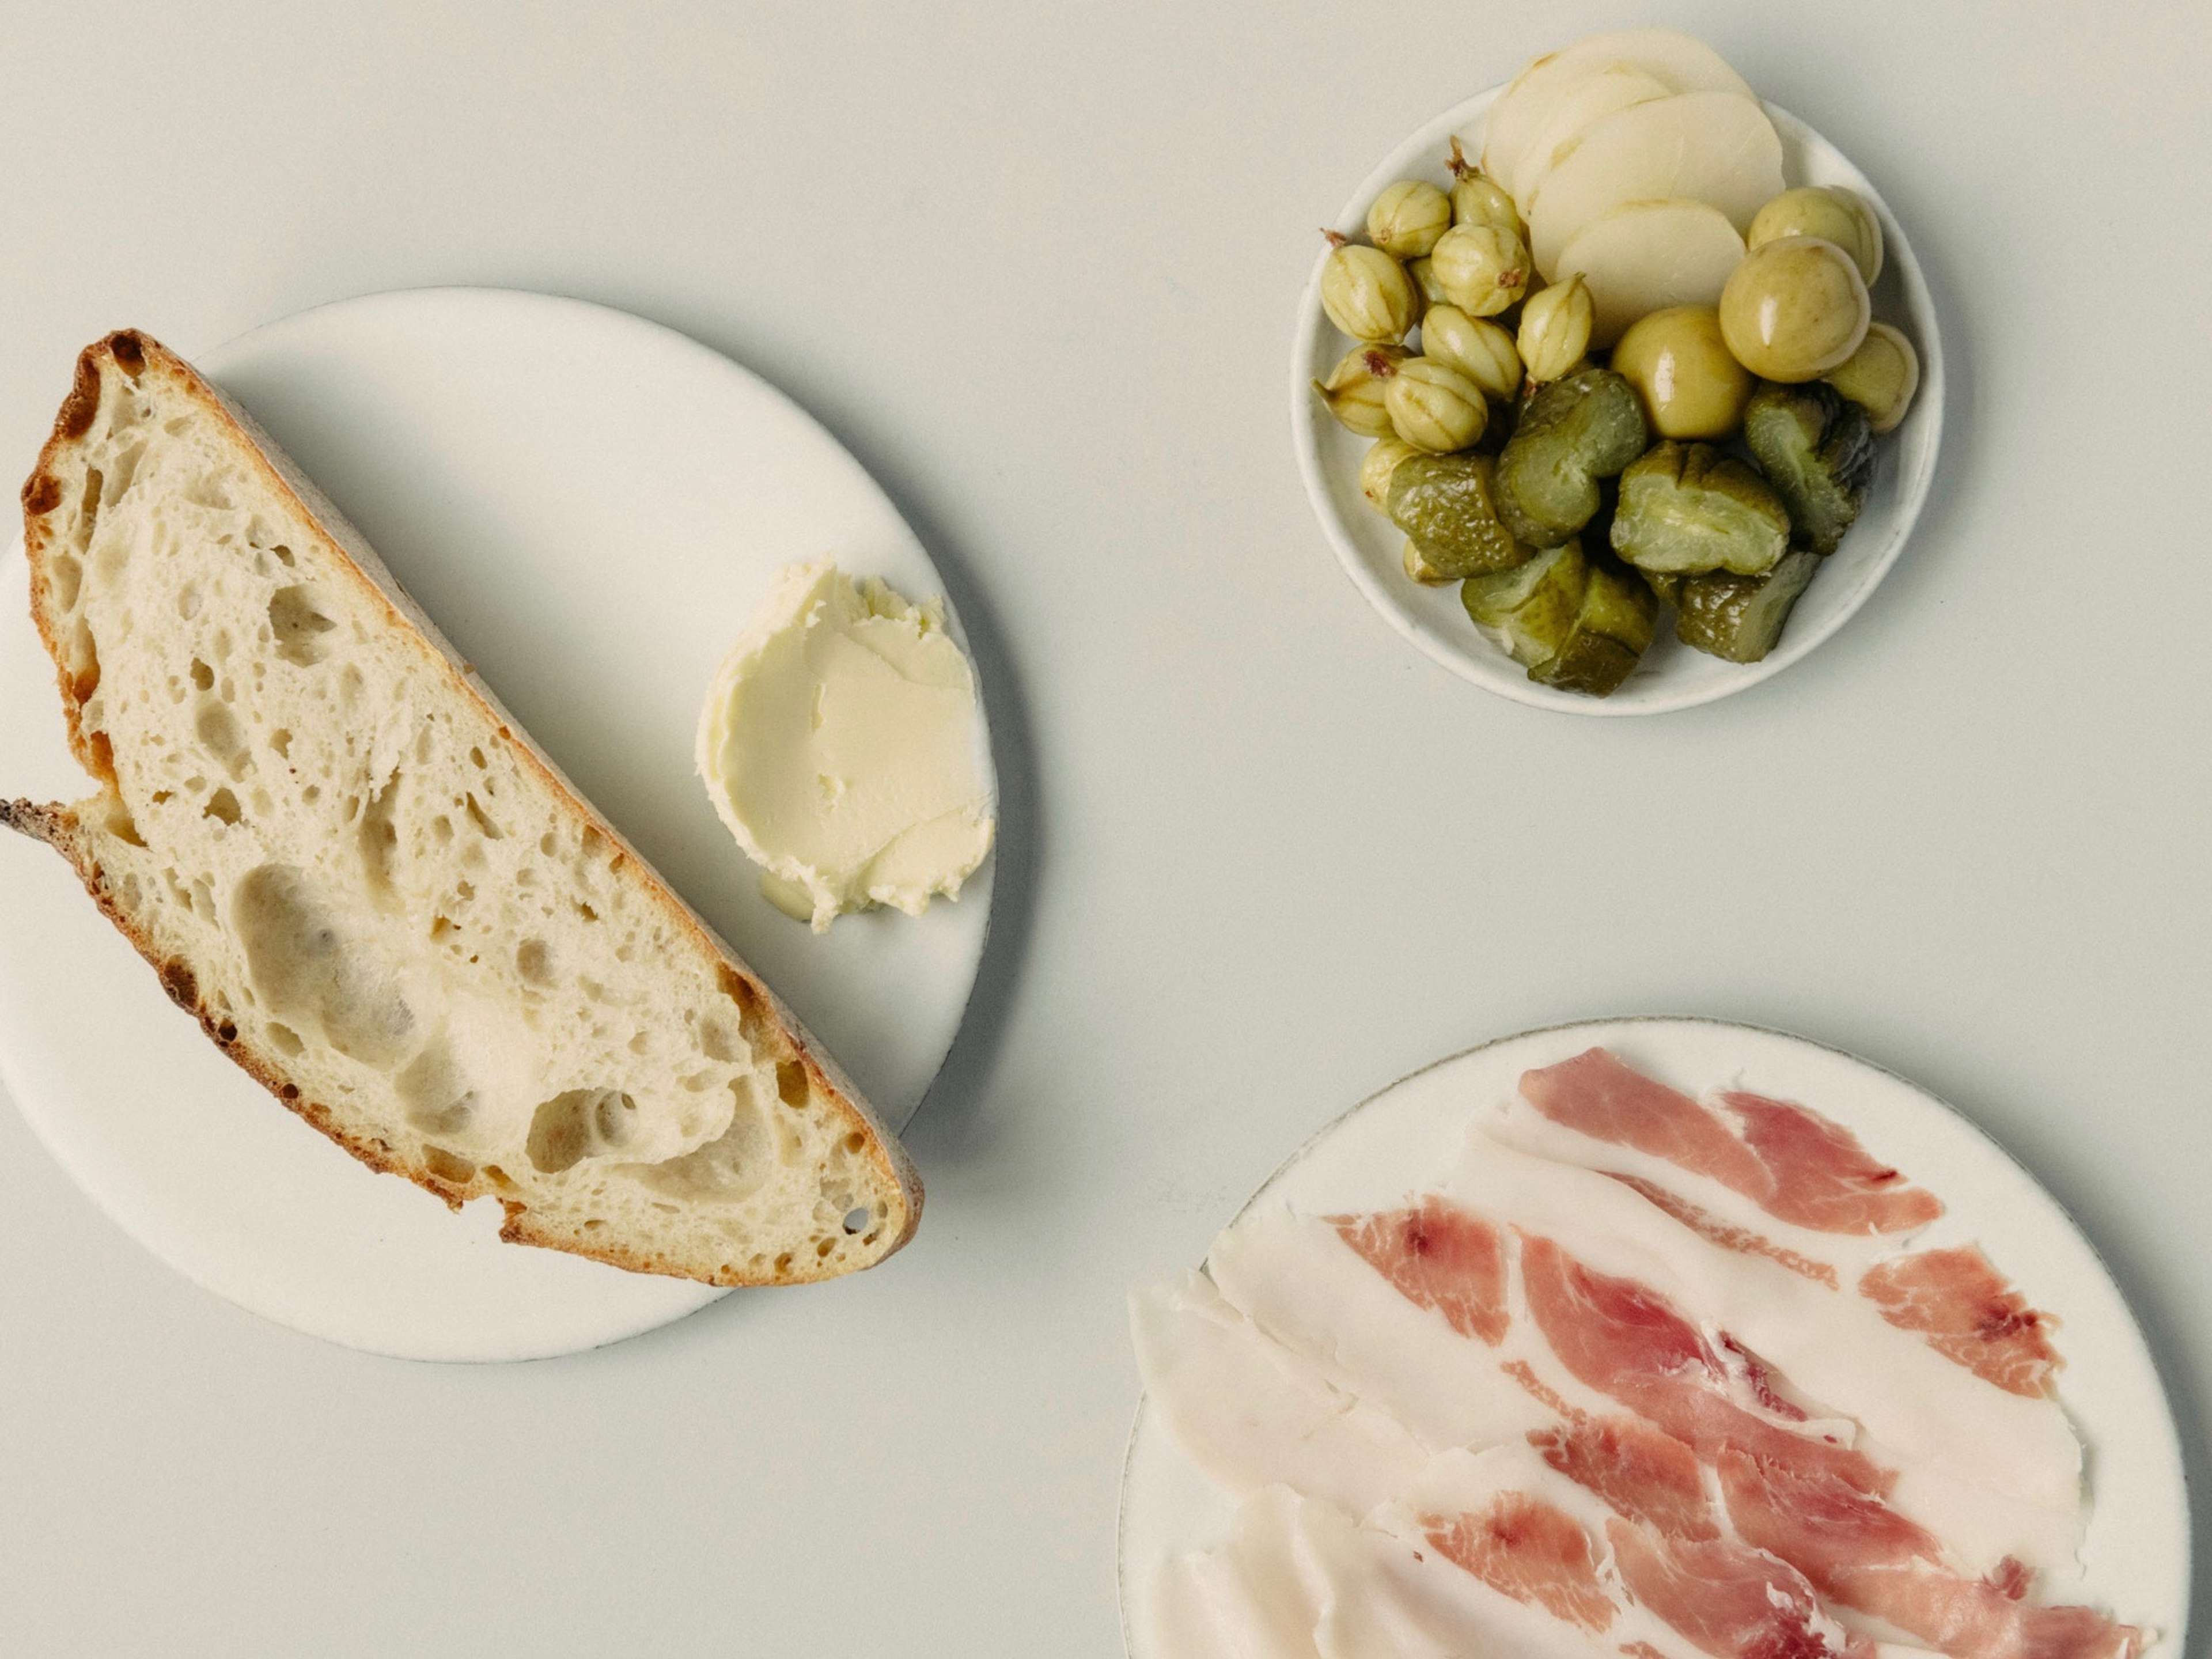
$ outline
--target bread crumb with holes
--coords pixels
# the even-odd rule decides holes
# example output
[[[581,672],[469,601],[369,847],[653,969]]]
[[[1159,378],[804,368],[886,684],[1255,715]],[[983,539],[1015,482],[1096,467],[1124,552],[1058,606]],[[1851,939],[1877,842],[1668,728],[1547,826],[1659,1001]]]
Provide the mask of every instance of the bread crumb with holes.
[[[794,1019],[592,810],[487,694],[345,521],[238,410],[156,342],[126,331],[89,347],[24,497],[34,618],[56,663],[70,742],[99,788],[72,806],[0,800],[0,823],[51,843],[157,971],[162,988],[246,1071],[360,1160],[407,1176],[454,1206],[482,1195],[504,1206],[503,1237],[724,1285],[821,1279],[875,1264],[911,1236],[922,1193],[904,1152]]]

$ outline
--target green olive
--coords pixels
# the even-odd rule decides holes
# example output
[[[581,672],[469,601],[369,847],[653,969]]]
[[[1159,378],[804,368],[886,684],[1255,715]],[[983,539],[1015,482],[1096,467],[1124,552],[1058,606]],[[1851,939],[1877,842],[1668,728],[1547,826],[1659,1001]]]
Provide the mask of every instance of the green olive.
[[[1770,241],[1748,253],[1727,280],[1718,307],[1720,325],[1729,349],[1744,367],[1766,380],[1790,383],[1811,380],[1844,362],[1856,349],[1870,325],[1870,306],[1865,283],[1850,255],[1830,241],[1794,234]]]
[[[1840,187],[1805,186],[1788,191],[1767,203],[1754,217],[1746,238],[1747,248],[1754,249],[1767,242],[1794,234],[1808,235],[1834,243],[1852,258],[1866,283],[1873,285],[1883,267],[1884,243],[1881,225],[1868,203],[1853,192]]]
[[[1903,419],[1917,389],[1920,371],[1917,352],[1907,337],[1890,324],[1873,323],[1864,340],[1849,359],[1823,377],[1831,386],[1867,410],[1872,432],[1881,434],[1893,429]]]
[[[1654,431],[1663,439],[1717,440],[1735,431],[1756,383],[1730,351],[1723,336],[1717,311],[1711,306],[1680,306],[1651,313],[1632,325],[1615,347],[1610,365],[1638,391]]]

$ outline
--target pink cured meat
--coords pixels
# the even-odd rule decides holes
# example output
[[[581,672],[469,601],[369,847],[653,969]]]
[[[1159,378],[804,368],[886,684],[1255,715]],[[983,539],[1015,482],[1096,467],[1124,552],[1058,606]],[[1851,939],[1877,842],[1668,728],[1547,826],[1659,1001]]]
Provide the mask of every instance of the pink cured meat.
[[[1824,1607],[1807,1577],[1785,1562],[1734,1540],[1685,1540],[1620,1516],[1523,1447],[1498,1445],[1480,1453],[1447,1451],[1379,1521],[1382,1529],[1477,1577],[1484,1587],[1601,1639],[1587,1650],[1644,1659],[1685,1659],[1699,1653],[1718,1659],[1877,1659],[1879,1649],[1855,1637]],[[1522,1648],[1468,1643],[1440,1649],[1459,1656],[1518,1655]]]
[[[2142,1633],[2084,1607],[2030,1607],[2024,1604],[2025,1575],[2014,1570],[1993,1582],[1965,1577],[1948,1569],[1941,1540],[1875,1500],[1826,1475],[1785,1467],[1740,1451],[1723,1451],[1717,1462],[1730,1518],[1744,1540],[1792,1562],[1821,1593],[1838,1604],[1878,1617],[1956,1659],[2130,1659],[2142,1650]]]
[[[1589,1537],[1571,1516],[1528,1493],[1511,1492],[1502,1494],[1482,1513],[1428,1517],[1424,1534],[1442,1556],[1502,1594],[1542,1608],[1558,1619],[1593,1632],[1606,1631],[1618,1612],[1599,1575],[1597,1557]]]
[[[1360,1216],[1341,1215],[1327,1218],[1345,1242],[1410,1301],[1441,1314],[1454,1331],[1495,1347],[1504,1339],[1510,1320],[1505,1297],[1506,1264],[1504,1241],[1497,1228],[1478,1215],[1431,1195],[1404,1209]]]
[[[1834,1636],[1806,1578],[1769,1554],[1732,1540],[1668,1543],[1618,1519],[1607,1524],[1607,1538],[1623,1581],[1639,1601],[1703,1652],[1720,1659],[1872,1659],[1873,1645],[1861,1638]]]
[[[1709,1461],[1729,1445],[1829,1474],[1863,1492],[1887,1493],[1895,1477],[1860,1452],[1785,1426],[1773,1418],[1791,1415],[1790,1408],[1767,1395],[1772,1416],[1758,1415],[1739,1402],[1731,1368],[1692,1323],[1656,1293],[1633,1281],[1594,1273],[1549,1239],[1523,1235],[1521,1251],[1522,1280],[1529,1314],[1560,1363],[1582,1382],[1625,1405]],[[1748,1367],[1753,1390],[1766,1395],[1754,1361]]]
[[[1805,1107],[1743,1092],[1721,1097],[1735,1123],[1720,1113],[1632,1069],[1604,1048],[1593,1048],[1575,1058],[1523,1074],[1519,1091],[1543,1116],[1567,1128],[1659,1158],[1729,1188],[1780,1220],[1823,1233],[1877,1235],[1914,1231],[1942,1214],[1941,1200],[1869,1156],[1849,1132]]]
[[[1509,1329],[1504,1239],[1498,1228],[1474,1212],[1432,1194],[1403,1209],[1361,1216],[1340,1215],[1328,1218],[1340,1237],[1401,1295],[1416,1304],[1439,1312],[1455,1332],[1496,1347]],[[1555,1398],[1546,1401],[1561,1416],[1555,1426],[1530,1432],[1529,1440],[1550,1466],[1595,1494],[1621,1514],[1646,1522],[1669,1535],[1703,1540],[1719,1534],[1695,1450],[1664,1431],[1637,1417],[1589,1417]]]
[[[1873,1158],[1848,1130],[1802,1105],[1740,1091],[1728,1091],[1720,1095],[1721,1103],[1737,1117],[1747,1144],[1775,1180],[1777,1200],[1767,1207],[1802,1226],[1838,1233],[1893,1233],[1916,1231],[1942,1216],[1944,1206],[1932,1193],[1909,1183],[1900,1171]]]
[[[1639,1419],[1630,1417],[1578,1417],[1553,1428],[1532,1432],[1528,1438],[1549,1466],[1598,1497],[1620,1515],[1647,1523],[1665,1536],[1692,1541],[1710,1540],[1720,1534],[1696,1453],[1680,1441]]]
[[[2050,1338],[2056,1317],[2033,1308],[1978,1248],[1969,1246],[1902,1255],[1873,1267],[1861,1278],[1858,1288],[1894,1327],[1923,1334],[1931,1346],[2002,1389],[2029,1398],[2056,1395],[2055,1374],[2063,1362]]]

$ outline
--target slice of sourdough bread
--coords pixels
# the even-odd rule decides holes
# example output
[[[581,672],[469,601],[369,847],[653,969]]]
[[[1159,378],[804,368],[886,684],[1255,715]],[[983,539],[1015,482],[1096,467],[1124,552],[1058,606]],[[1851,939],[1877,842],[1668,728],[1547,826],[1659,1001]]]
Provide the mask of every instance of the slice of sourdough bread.
[[[688,909],[520,730],[333,507],[252,423],[182,361],[143,334],[124,331],[88,347],[23,497],[33,617],[57,664],[70,744],[100,788],[75,806],[0,803],[0,822],[50,842],[224,1053],[363,1163],[405,1176],[453,1204],[489,1194],[505,1206],[504,1238],[726,1285],[817,1280],[873,1265],[911,1236],[922,1203],[919,1180],[896,1141],[763,983]]]

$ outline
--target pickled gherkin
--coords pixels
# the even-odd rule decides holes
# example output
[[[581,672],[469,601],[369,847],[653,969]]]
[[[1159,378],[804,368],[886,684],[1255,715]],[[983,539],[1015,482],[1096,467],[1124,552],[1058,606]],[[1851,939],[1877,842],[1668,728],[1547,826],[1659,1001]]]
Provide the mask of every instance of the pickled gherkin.
[[[1833,551],[1861,510],[1875,465],[1875,447],[1868,415],[1822,381],[1762,386],[1746,406],[1744,439],[1786,507],[1793,529],[1793,544],[1824,556]]]
[[[1592,560],[1577,617],[1555,655],[1529,668],[1530,679],[1558,688],[1604,697],[1618,688],[1631,674],[1654,638],[1656,600],[1636,574],[1603,560]]]
[[[1630,562],[1646,572],[1697,574],[1721,571],[1747,576],[1763,575],[1780,561],[1787,548],[1792,524],[1781,497],[1750,466],[1709,444],[1668,441],[1655,446],[1621,474],[1619,506],[1611,527],[1611,546]]]
[[[1406,567],[1417,580],[1437,582],[1509,569],[1528,561],[1533,550],[1515,538],[1499,520],[1494,500],[1494,459],[1487,455],[1462,453],[1446,456],[1413,455],[1399,462],[1391,471],[1387,499],[1388,515],[1411,540]]]
[[[1641,402],[1625,378],[1607,369],[1585,368],[1544,386],[1524,402],[1513,435],[1498,457],[1497,480],[1498,507],[1502,520],[1522,543],[1540,548],[1559,545],[1584,529],[1601,505],[1599,480],[1619,473],[1644,451],[1650,436]]]
[[[1820,569],[1821,556],[1802,547],[1788,553],[1767,576],[1753,578],[1721,574],[1682,579],[1675,594],[1677,636],[1685,644],[1734,663],[1756,663],[1770,653],[1779,639],[1792,608]]]
[[[1462,601],[1474,623],[1492,634],[1512,659],[1528,668],[1550,659],[1565,645],[1580,612],[1589,579],[1589,568],[1579,544],[1571,540],[1507,571],[1471,578],[1462,586]]]
[[[1657,601],[1634,574],[1604,558],[1588,558],[1578,541],[1570,541],[1506,572],[1469,579],[1462,587],[1462,602],[1473,622],[1491,634],[1535,682],[1594,696],[1607,696],[1626,678],[1652,641]]]

